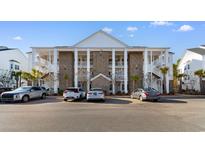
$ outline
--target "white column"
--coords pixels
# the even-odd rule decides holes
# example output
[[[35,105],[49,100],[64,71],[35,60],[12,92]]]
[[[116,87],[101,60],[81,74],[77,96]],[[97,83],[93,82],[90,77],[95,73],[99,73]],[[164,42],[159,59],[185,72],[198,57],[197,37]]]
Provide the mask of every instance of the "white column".
[[[32,49],[32,62],[31,69],[35,66],[36,58],[36,49]],[[31,71],[30,69],[29,71]]]
[[[202,64],[203,65],[202,68],[203,69],[205,70],[205,55],[203,55],[202,60],[203,61]],[[204,48],[205,48],[205,47],[204,46]]]
[[[165,54],[165,66],[169,68],[170,70],[169,65],[168,59],[169,55],[169,51],[170,50],[166,49]],[[166,92],[169,93],[169,71],[170,71],[169,69],[166,75]]]
[[[90,51],[91,50],[87,49],[87,91],[91,90],[90,89]]]
[[[128,92],[128,54],[127,49],[124,49],[124,91],[126,95]]]
[[[147,88],[148,86],[146,81],[148,70],[148,53],[147,48],[145,48],[144,55],[144,66],[143,64],[144,68],[143,67],[144,71],[144,88]]]
[[[152,55],[152,51],[150,51],[150,70],[151,76],[150,83],[150,87],[154,88],[153,87],[152,84],[153,86],[152,80],[153,72],[152,74],[153,71],[152,60],[153,62],[152,57],[153,59]]]
[[[75,48],[74,53],[74,86],[77,87],[78,87],[78,50],[79,49]]]
[[[49,48],[48,53],[48,60],[49,64],[48,68],[49,70],[47,71],[50,71],[51,65],[51,50]]]
[[[112,93],[115,94],[115,49],[112,49]]]
[[[58,51],[55,47],[53,53],[53,58],[54,72],[54,93],[58,93],[59,84],[58,71]]]

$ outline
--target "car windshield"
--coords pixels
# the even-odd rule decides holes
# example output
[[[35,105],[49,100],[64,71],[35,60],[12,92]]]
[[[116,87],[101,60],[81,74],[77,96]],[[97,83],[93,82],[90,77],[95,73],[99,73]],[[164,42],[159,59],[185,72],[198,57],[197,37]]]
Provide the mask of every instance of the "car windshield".
[[[95,88],[91,89],[91,91],[102,91],[102,89],[100,88]]]
[[[20,87],[14,90],[15,91],[26,91],[31,89],[31,87]]]
[[[66,89],[68,92],[78,92],[78,89],[76,88],[70,88]]]
[[[143,89],[146,91],[158,92],[156,89],[150,87],[148,88]]]

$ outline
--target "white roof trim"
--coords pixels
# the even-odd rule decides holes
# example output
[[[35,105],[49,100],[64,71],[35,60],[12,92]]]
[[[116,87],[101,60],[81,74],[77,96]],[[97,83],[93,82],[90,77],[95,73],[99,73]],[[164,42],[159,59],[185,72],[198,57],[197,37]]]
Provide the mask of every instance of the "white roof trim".
[[[127,44],[123,42],[111,35],[107,33],[102,30],[100,30],[96,32],[87,37],[74,45],[72,46],[74,47],[78,46],[80,44],[90,38],[96,34],[100,32],[104,34],[114,40],[118,42],[124,46],[127,47],[129,46]]]
[[[91,81],[95,80],[96,79],[101,76],[109,81],[111,81],[111,79],[103,74],[101,73],[99,73],[99,74],[92,78]]]

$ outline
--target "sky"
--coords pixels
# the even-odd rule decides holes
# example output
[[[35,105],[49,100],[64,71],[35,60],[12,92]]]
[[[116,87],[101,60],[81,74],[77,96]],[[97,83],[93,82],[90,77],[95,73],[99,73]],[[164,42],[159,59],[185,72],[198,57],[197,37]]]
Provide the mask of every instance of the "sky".
[[[0,21],[0,46],[6,46],[12,48],[18,48],[25,53],[31,51],[31,47],[38,46],[36,47],[61,46],[68,46],[73,45],[85,38],[91,34],[101,29],[112,35],[117,38],[129,45],[134,46],[166,47],[170,47],[171,51],[175,53],[174,58],[175,61],[182,56],[187,48],[197,47],[200,45],[205,44],[205,22],[187,21],[180,22],[176,21],[149,21],[143,22],[139,21],[133,22],[124,21],[120,22],[112,21],[107,22],[105,21],[79,22],[73,21],[61,21],[52,22],[46,21],[36,22],[38,21],[28,22],[18,21],[12,22],[8,22]]]

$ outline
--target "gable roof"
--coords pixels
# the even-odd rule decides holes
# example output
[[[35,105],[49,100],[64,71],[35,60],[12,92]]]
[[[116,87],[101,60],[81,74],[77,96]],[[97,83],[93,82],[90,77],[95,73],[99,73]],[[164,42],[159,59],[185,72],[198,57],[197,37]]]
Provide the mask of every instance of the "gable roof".
[[[191,49],[186,49],[188,50],[195,53],[202,55],[205,55],[205,49],[201,48],[189,48]]]
[[[13,50],[16,48],[9,48],[5,46],[0,46],[0,51]]]
[[[118,39],[107,33],[102,30],[100,30],[96,32],[87,37],[74,45],[74,47],[128,47],[128,45]],[[99,40],[100,39],[102,40]]]
[[[95,80],[96,79],[101,76],[106,79],[106,80],[111,81],[111,79],[103,74],[101,73],[99,73],[99,74],[92,78],[91,81]]]

